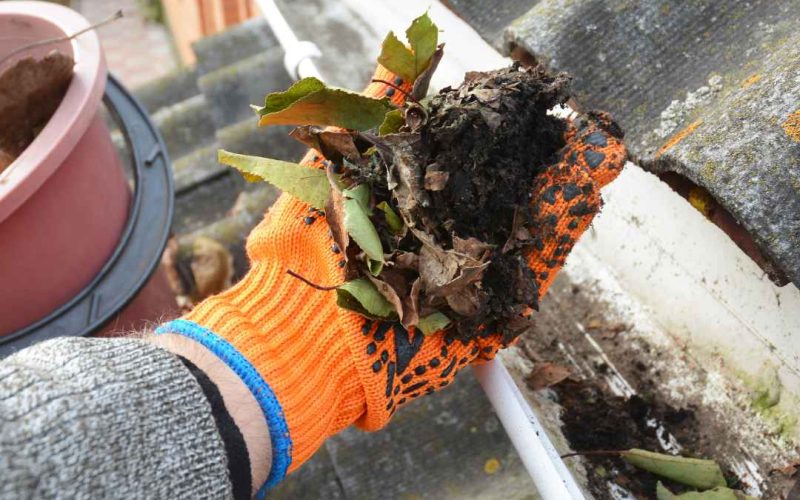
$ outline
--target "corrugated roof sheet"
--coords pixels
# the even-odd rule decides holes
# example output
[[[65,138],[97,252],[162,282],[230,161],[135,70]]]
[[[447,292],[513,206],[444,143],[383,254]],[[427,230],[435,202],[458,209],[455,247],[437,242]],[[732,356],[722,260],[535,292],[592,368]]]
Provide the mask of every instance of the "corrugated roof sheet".
[[[634,1],[600,0],[528,0],[530,10],[507,25],[503,42],[498,39],[495,13],[505,9],[506,2],[480,1],[483,17],[474,3],[452,0],[448,3],[491,42],[507,52],[518,46],[554,69],[573,74],[575,94],[582,107],[609,110],[624,128],[631,151],[642,166],[657,172],[676,171],[704,188],[746,228],[764,252],[795,284],[800,285],[800,57],[797,27],[800,23],[800,2],[793,0],[715,1],[648,0]]]

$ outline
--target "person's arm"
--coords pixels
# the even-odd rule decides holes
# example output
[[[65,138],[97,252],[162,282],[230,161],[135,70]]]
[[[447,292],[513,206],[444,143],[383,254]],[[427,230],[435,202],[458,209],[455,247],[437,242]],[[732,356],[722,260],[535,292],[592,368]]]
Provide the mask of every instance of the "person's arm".
[[[265,482],[269,473],[271,461],[271,450],[269,432],[261,409],[258,403],[239,377],[226,364],[200,344],[186,337],[172,334],[147,336],[146,340],[162,347],[186,359],[193,364],[207,376],[220,393],[226,410],[241,433],[244,440],[249,461],[251,482],[250,493],[254,496],[259,486]],[[241,476],[239,470],[231,479],[235,485]]]
[[[83,497],[124,498],[178,498],[201,497],[228,498],[235,494],[226,443],[222,438],[213,406],[197,377],[178,356],[143,340],[60,338],[30,347],[0,362],[0,467],[3,477],[0,487],[1,498]],[[224,376],[207,367],[226,392],[225,401],[236,397],[236,389],[226,384]],[[232,414],[242,419],[246,413],[235,410]],[[252,429],[242,426],[249,436]]]

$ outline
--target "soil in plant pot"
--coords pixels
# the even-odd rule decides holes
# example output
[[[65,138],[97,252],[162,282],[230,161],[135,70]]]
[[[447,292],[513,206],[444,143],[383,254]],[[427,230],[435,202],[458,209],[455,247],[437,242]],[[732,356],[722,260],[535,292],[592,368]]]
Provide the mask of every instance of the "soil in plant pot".
[[[18,61],[0,75],[0,172],[10,165],[30,144],[50,119],[60,104],[72,79],[74,62],[71,56],[59,52],[53,51],[41,59],[25,58]]]

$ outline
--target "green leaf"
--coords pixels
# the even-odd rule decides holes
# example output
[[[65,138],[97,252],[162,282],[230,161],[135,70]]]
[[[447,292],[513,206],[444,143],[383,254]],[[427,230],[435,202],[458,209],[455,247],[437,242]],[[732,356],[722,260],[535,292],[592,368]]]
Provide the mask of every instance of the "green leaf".
[[[437,311],[427,316],[420,318],[417,326],[426,336],[442,330],[450,324],[450,319],[442,313]]]
[[[259,125],[329,125],[358,130],[366,130],[376,127],[382,123],[387,112],[393,108],[388,99],[374,99],[361,94],[337,88],[327,87],[319,80],[313,77],[308,77],[297,82],[284,92],[271,93],[266,97],[264,106],[255,110],[260,116]]]
[[[639,449],[631,449],[621,453],[622,457],[632,465],[677,482],[700,489],[709,489],[719,486],[726,486],[726,481],[718,464],[712,460],[690,458],[657,453]]]
[[[433,55],[437,48],[438,42],[438,28],[432,21],[427,13],[413,20],[411,25],[406,31],[407,38],[415,56],[415,69],[416,75],[420,75],[428,66]]]
[[[268,182],[298,199],[318,209],[324,209],[329,193],[329,183],[325,171],[320,169],[307,167],[294,163],[274,159],[237,154],[222,150],[218,150],[218,162],[236,168],[250,182],[259,180]]]
[[[398,235],[403,234],[404,224],[402,220],[386,201],[381,201],[376,207],[384,212],[386,222],[390,229],[393,234]]]
[[[438,29],[426,13],[413,21],[406,33],[410,47],[406,47],[396,36],[393,32],[389,33],[383,41],[381,52],[378,58],[378,62],[389,70],[399,75],[407,82],[414,82],[418,76],[426,70],[437,47],[438,41]]]
[[[343,202],[344,214],[344,224],[347,231],[352,239],[365,253],[369,259],[383,264],[384,258],[382,245],[379,236],[364,207],[359,200],[351,198],[345,198]]]
[[[278,112],[286,109],[299,100],[307,96],[324,89],[326,85],[320,80],[313,77],[304,78],[296,82],[285,91],[281,92],[274,92],[267,95],[265,99],[265,105],[260,108],[256,108],[258,114],[262,116],[266,114]]]
[[[384,262],[378,261],[371,259],[367,259],[367,266],[370,272],[374,276],[378,276],[382,271],[384,266]]]
[[[756,497],[749,496],[738,490],[735,490],[724,487],[719,487],[702,492],[688,492],[678,495],[674,494],[659,481],[657,484],[656,493],[657,500],[757,500]]]
[[[380,136],[398,132],[400,128],[405,122],[402,110],[398,109],[387,112],[383,121],[378,130]]]
[[[373,319],[386,319],[395,316],[395,310],[391,303],[383,296],[369,279],[365,278],[359,278],[340,285],[337,289],[337,305],[343,308],[357,312],[357,313]]]
[[[370,187],[366,184],[360,184],[348,189],[343,189],[342,194],[347,198],[356,200],[362,205],[364,210],[368,215],[372,215],[372,211],[369,207],[370,195]]]
[[[398,75],[408,82],[412,82],[417,78],[416,68],[416,64],[414,55],[396,36],[393,32],[387,34],[382,44],[381,52],[378,58],[378,62],[390,71]]]

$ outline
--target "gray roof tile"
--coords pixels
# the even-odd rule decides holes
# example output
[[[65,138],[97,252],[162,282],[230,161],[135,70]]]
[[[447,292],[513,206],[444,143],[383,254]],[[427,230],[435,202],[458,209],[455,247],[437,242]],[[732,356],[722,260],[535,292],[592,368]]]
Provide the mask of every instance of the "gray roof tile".
[[[703,186],[749,231],[764,252],[796,283],[800,284],[800,145],[780,127],[800,106],[800,39],[795,32],[800,20],[800,7],[796,0],[764,0],[724,2],[713,0],[684,1],[540,0],[528,13],[511,23],[506,34],[506,49],[521,47],[545,64],[573,74],[576,99],[585,107],[609,110],[626,130],[626,139],[639,164],[657,171],[672,170]]]

